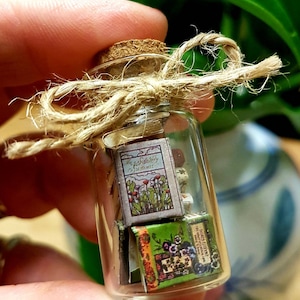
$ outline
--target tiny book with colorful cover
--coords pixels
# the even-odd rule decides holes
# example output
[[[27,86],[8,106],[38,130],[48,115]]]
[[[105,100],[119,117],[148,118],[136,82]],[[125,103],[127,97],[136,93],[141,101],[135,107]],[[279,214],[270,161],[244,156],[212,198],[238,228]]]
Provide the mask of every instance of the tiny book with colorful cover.
[[[141,226],[133,226],[132,230],[136,237],[137,251],[140,263],[141,274],[144,281],[145,290],[149,292],[172,286],[176,284],[207,276],[211,276],[222,271],[219,252],[216,243],[214,229],[211,216],[207,214],[197,214],[184,217],[182,220],[166,223]]]
[[[181,217],[184,213],[182,198],[176,176],[176,172],[172,152],[167,138],[162,138],[158,139],[142,141],[129,144],[116,150],[114,156],[115,161],[117,178],[116,179],[119,185],[119,196],[121,203],[124,225],[127,226],[155,221],[172,217]]]

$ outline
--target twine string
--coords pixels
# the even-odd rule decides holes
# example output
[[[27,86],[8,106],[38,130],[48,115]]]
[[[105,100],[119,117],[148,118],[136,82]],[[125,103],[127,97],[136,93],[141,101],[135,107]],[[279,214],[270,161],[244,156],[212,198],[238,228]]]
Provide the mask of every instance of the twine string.
[[[259,90],[253,88],[250,83],[254,79],[263,77],[267,80],[271,77],[279,74],[282,63],[278,56],[274,55],[256,64],[243,64],[243,56],[235,41],[220,34],[214,33],[200,33],[174,50],[172,54],[164,56],[166,60],[159,71],[152,74],[143,74],[128,78],[114,78],[104,79],[100,76],[66,82],[51,87],[47,90],[38,93],[29,99],[29,106],[36,102],[40,107],[40,115],[31,117],[36,125],[45,129],[45,134],[54,124],[73,124],[77,128],[71,132],[66,132],[59,136],[46,136],[37,140],[15,141],[8,144],[6,150],[6,156],[11,159],[19,158],[33,155],[45,150],[74,147],[81,146],[92,139],[101,137],[108,132],[121,127],[125,124],[127,119],[131,117],[142,107],[155,107],[164,103],[169,103],[171,109],[183,108],[187,100],[201,92],[225,87],[234,88],[243,84],[253,93],[258,93]],[[204,72],[199,75],[187,75],[182,69],[183,64],[182,57],[188,51],[198,47],[207,50],[211,55],[215,55],[215,50],[221,47],[227,56],[226,68],[218,71]],[[74,95],[84,99],[86,106],[82,111],[69,113],[59,109],[55,103],[59,103],[60,100]],[[151,52],[151,57],[156,56]],[[149,54],[145,53],[145,57]]]
[[[194,37],[184,43],[179,47],[172,53],[172,57],[167,61],[161,73],[164,79],[170,76],[175,72],[179,70],[182,64],[182,58],[185,53],[191,50],[197,46],[203,49],[205,49],[212,54],[215,52],[211,49],[211,45],[215,47],[221,46],[229,61],[228,68],[241,68],[243,56],[238,46],[234,40],[228,38],[216,33],[200,33]]]

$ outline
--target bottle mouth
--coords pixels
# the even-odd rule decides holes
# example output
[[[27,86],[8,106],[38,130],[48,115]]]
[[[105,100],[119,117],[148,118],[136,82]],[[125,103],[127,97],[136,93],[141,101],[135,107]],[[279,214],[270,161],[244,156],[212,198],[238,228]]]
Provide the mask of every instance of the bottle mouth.
[[[122,76],[128,77],[143,73],[149,73],[157,71],[161,68],[162,63],[168,60],[168,49],[165,43],[157,40],[149,39],[134,39],[130,40],[122,41],[113,45],[107,49],[97,54],[96,59],[96,67],[92,68],[88,73],[89,76],[96,77],[103,73],[108,74],[111,76]]]

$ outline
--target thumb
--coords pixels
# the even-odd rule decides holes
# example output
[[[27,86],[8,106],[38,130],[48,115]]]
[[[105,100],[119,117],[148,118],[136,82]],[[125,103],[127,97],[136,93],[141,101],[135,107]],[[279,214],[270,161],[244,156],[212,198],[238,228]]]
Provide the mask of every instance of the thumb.
[[[76,261],[71,257],[48,246],[41,244],[36,244],[32,243],[27,239],[23,237],[16,237],[8,240],[0,239],[0,267],[3,266],[0,270],[0,281],[1,285],[51,281],[68,280],[76,280],[91,281],[91,280]]]
[[[0,239],[0,268],[3,266],[2,272],[0,271],[1,276],[0,281],[2,285],[0,288],[1,299],[10,300],[41,300],[54,300],[63,299],[82,300],[97,299],[106,300],[110,299],[105,291],[104,287],[91,281],[78,264],[68,256],[42,244],[34,244],[25,239],[14,238],[9,240]]]
[[[4,286],[0,287],[1,299],[10,300],[42,300],[57,300],[62,299],[83,300],[81,299],[90,300],[100,299],[103,300],[110,300],[109,296],[104,292],[104,287],[92,282],[84,281],[54,281],[52,282],[33,283],[27,284],[23,284],[11,286]]]

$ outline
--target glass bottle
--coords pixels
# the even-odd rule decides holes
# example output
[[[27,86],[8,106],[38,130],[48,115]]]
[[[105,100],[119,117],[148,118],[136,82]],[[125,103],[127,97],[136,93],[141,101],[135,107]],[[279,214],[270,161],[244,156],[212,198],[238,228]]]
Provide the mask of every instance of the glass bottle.
[[[140,108],[133,116],[129,116],[123,126],[106,134],[95,141],[90,154],[96,193],[96,214],[98,237],[105,284],[108,292],[117,299],[170,299],[179,295],[186,295],[207,290],[219,286],[227,280],[230,274],[230,270],[220,217],[199,122],[188,109],[182,110],[172,110],[169,103],[164,103],[156,106]],[[151,40],[131,40],[116,44],[102,54],[100,64],[91,76],[97,76],[101,73],[102,78],[129,78],[143,73],[150,74],[159,70],[164,61],[166,48],[164,43]],[[157,53],[159,57],[148,55],[142,53]]]

